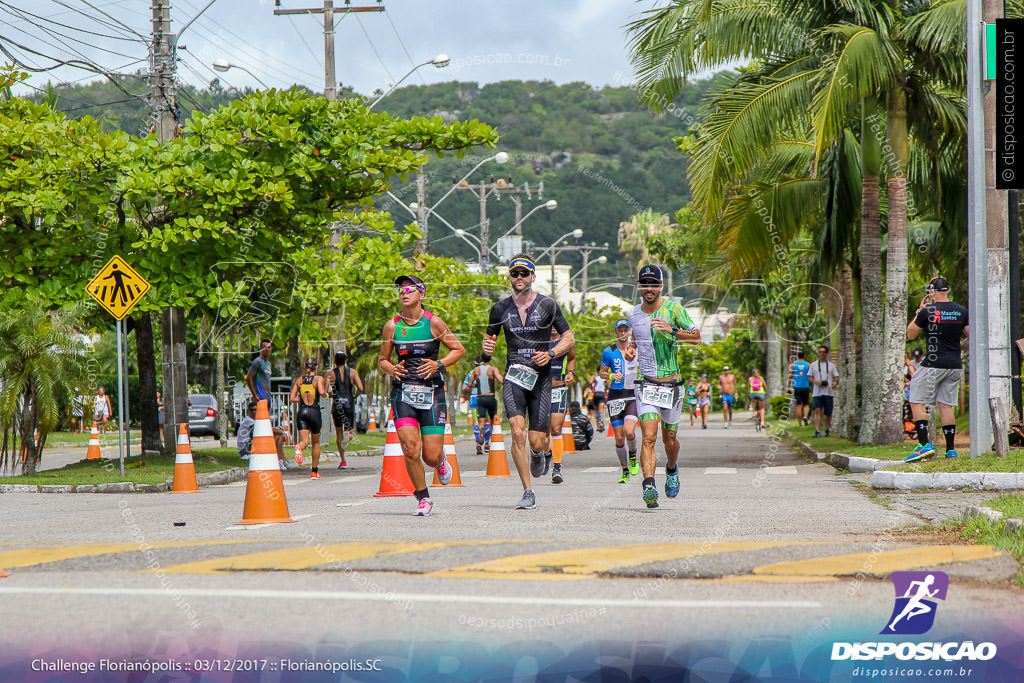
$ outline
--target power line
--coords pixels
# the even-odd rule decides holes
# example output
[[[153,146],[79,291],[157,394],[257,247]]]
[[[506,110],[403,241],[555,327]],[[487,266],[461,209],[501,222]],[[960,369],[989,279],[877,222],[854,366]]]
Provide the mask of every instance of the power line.
[[[130,26],[122,22],[118,19],[105,12],[101,9],[93,5],[87,0],[81,0],[83,3],[102,14],[112,21],[126,29],[128,31],[133,33],[148,43],[148,37],[140,33]],[[61,0],[52,0],[66,7],[67,5]],[[83,13],[84,17],[89,15]]]
[[[410,67],[416,68],[416,62],[414,61],[405,44],[391,17],[391,12],[384,12],[393,31],[410,63]],[[417,70],[416,74],[424,85],[426,85],[425,81],[421,73]]]
[[[133,38],[127,38],[123,36],[116,36],[95,32],[83,28],[71,26],[37,14],[15,7],[9,3],[0,1],[0,5],[3,5],[23,16],[20,20],[39,26],[23,15],[27,15],[39,20],[54,24],[61,27],[109,39],[140,43],[144,44],[144,40]]]
[[[362,29],[362,35],[367,36],[367,42],[370,43],[370,47],[377,56],[377,61],[381,62],[381,65],[384,69],[384,73],[387,74],[387,80],[394,83],[394,78],[388,70],[386,64],[381,57],[381,53],[377,51],[377,47],[367,31],[366,27],[362,25],[362,20],[357,15],[355,18],[355,23],[358,24],[360,29]]]
[[[196,30],[206,34],[209,41],[215,43],[223,42],[223,36],[211,36],[210,32],[198,26],[202,22],[208,22],[236,40],[239,45],[235,46],[235,50],[242,54],[246,62],[253,63],[260,63],[263,69],[275,72],[277,78],[285,82],[304,82],[312,77],[316,83],[317,78],[306,72],[279,58],[273,57],[262,48],[253,44],[246,39],[208,15],[204,15],[190,30]],[[266,63],[265,59],[271,59],[284,68],[278,68]],[[191,3],[186,0],[180,0],[183,5],[192,8]],[[299,74],[298,80],[295,74]]]
[[[82,69],[103,75],[116,87],[126,95],[142,99],[144,97],[130,92],[114,79],[112,74],[108,71],[91,62],[76,59],[64,60],[37,51],[20,44],[0,34],[0,41],[4,41],[24,51],[46,59],[53,60],[55,64],[45,68],[34,67],[27,64],[21,59],[13,54],[0,42],[0,50],[17,65],[29,71],[39,73],[51,71],[61,66],[68,66]]]
[[[293,28],[300,38],[314,60],[322,69],[324,67],[323,62],[313,50],[304,36],[295,23],[293,17],[290,15],[287,17]]]
[[[10,25],[16,30],[21,32],[30,37],[58,50],[65,49],[69,52],[82,58],[87,61],[91,61],[88,57],[75,47],[64,40],[65,38],[87,47],[130,59],[134,56],[92,44],[42,25],[30,20],[26,20],[31,25],[41,30],[61,44],[63,48],[50,42],[43,38],[34,35],[22,28]],[[14,16],[19,16],[5,6],[5,11]]]

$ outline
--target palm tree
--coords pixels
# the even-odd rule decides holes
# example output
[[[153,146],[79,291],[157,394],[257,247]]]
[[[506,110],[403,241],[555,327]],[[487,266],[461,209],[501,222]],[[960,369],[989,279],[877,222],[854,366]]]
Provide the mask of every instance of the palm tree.
[[[736,0],[676,0],[629,25],[634,62],[643,98],[657,108],[673,100],[686,76],[701,70],[721,68],[738,60],[755,59],[749,67],[726,79],[708,107],[694,146],[689,173],[695,203],[702,208],[705,223],[724,230],[722,241],[737,248],[732,268],[744,269],[765,258],[750,247],[763,247],[768,237],[757,238],[756,222],[750,218],[750,176],[778,174],[781,182],[767,181],[775,191],[794,199],[771,215],[778,233],[769,237],[784,244],[808,224],[799,197],[828,178],[818,166],[858,132],[862,145],[857,175],[861,176],[861,262],[866,269],[862,290],[866,294],[863,323],[866,348],[884,348],[879,366],[870,366],[864,378],[865,395],[884,398],[879,411],[866,411],[862,439],[872,443],[900,441],[900,367],[907,302],[907,174],[912,140],[936,154],[956,141],[965,129],[963,91],[963,0],[900,2],[889,0],[764,1],[753,4]],[[881,299],[881,214],[878,190],[880,173],[878,137],[885,136],[889,197],[886,291]],[[829,224],[821,233],[833,250],[822,254],[834,270],[844,265],[834,257],[854,253],[843,248],[855,231],[855,222],[847,235],[828,234]],[[801,179],[785,177],[799,170],[791,163],[800,143],[811,141],[812,161]],[[876,107],[884,107],[884,117],[869,116]],[[850,166],[842,163],[832,166],[833,172]]]
[[[84,346],[76,337],[70,314],[48,313],[35,305],[0,311],[0,432],[3,436],[0,445],[0,467],[12,469],[20,463],[24,474],[34,474],[48,434],[58,426],[60,400],[70,398],[71,388],[82,382],[85,365]]]

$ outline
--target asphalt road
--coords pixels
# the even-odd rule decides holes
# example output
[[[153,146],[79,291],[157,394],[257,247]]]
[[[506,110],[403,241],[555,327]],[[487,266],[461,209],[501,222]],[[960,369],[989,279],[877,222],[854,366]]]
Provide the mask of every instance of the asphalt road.
[[[434,668],[482,666],[498,649],[529,643],[539,658],[607,641],[611,653],[699,642],[750,643],[775,638],[800,653],[828,639],[876,637],[893,607],[893,586],[887,574],[904,568],[947,571],[952,585],[935,632],[970,631],[975,640],[994,625],[1022,630],[1023,594],[1010,580],[1017,568],[1009,557],[987,547],[961,545],[948,535],[920,533],[921,516],[904,506],[884,507],[826,465],[809,463],[745,422],[732,429],[681,427],[681,494],[652,511],[644,506],[638,477],[622,486],[611,439],[598,435],[593,450],[565,455],[565,484],[553,485],[547,477],[536,483],[537,509],[513,510],[521,492],[517,478],[484,478],[485,458],[472,454],[472,443],[457,444],[463,488],[431,487],[434,511],[430,518],[413,517],[413,497],[378,497],[381,457],[352,459],[346,472],[325,466],[322,480],[309,480],[307,469],[285,473],[285,491],[294,523],[240,527],[245,483],[207,488],[196,494],[0,494],[0,513],[5,521],[0,563],[12,574],[0,580],[0,639],[10,651],[122,656],[247,656],[259,651],[293,652],[299,659],[375,652],[392,663],[425,657]],[[658,483],[663,493],[664,469],[659,466]]]

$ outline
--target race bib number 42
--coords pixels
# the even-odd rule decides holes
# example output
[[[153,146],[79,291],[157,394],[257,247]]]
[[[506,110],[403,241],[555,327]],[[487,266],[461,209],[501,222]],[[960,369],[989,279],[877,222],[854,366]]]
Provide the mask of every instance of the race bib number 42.
[[[536,383],[538,376],[537,371],[529,367],[519,364],[515,364],[508,367],[506,371],[505,379],[527,390],[532,390]]]
[[[433,404],[433,396],[434,392],[432,387],[420,385],[410,385],[402,384],[401,401],[417,410],[428,410],[432,408]]]
[[[675,388],[670,386],[665,387],[647,384],[642,387],[641,397],[644,403],[660,408],[667,409],[673,408],[675,404]]]

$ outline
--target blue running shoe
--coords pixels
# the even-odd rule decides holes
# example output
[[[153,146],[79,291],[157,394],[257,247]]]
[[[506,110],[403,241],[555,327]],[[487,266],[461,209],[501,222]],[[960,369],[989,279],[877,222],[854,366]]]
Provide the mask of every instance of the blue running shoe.
[[[812,438],[821,438],[822,436],[820,432],[816,430]]]
[[[905,458],[905,463],[915,462],[926,458],[931,457],[935,454],[935,448],[929,443],[921,445],[919,444],[912,452],[910,455]]]
[[[947,458],[956,458],[958,455],[957,451],[953,449],[950,449],[946,451],[945,456]]]
[[[643,498],[646,503],[648,508],[658,508],[658,492],[655,486],[648,485],[644,487]]]
[[[670,498],[674,498],[678,495],[680,488],[680,483],[678,473],[672,474],[668,474],[666,471],[666,480],[665,489],[666,495]]]

